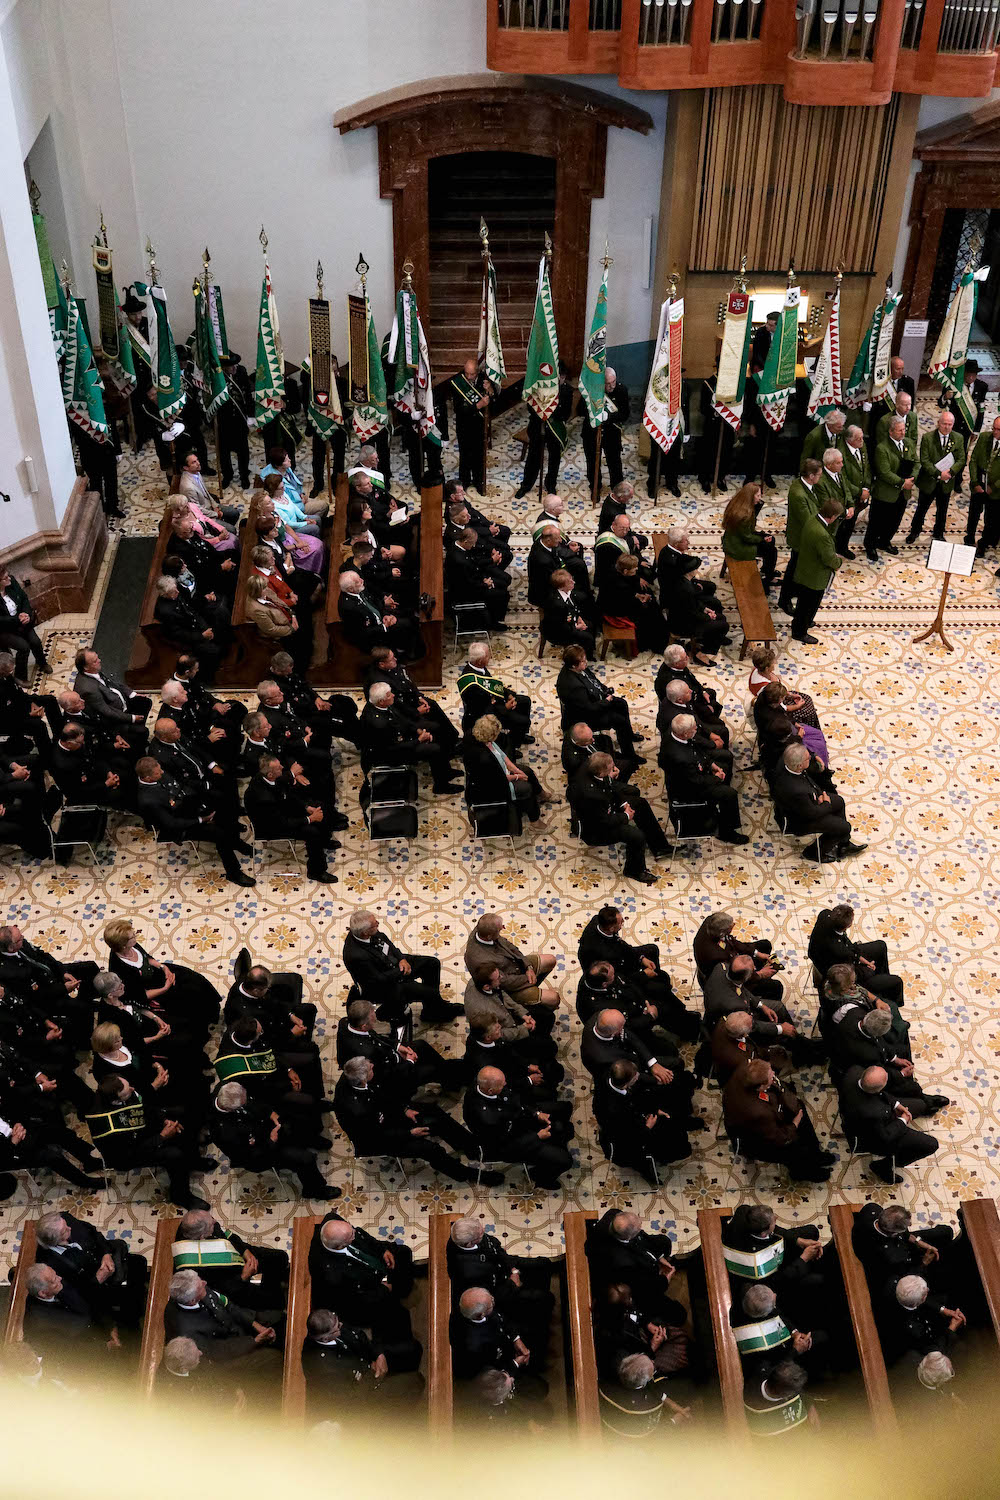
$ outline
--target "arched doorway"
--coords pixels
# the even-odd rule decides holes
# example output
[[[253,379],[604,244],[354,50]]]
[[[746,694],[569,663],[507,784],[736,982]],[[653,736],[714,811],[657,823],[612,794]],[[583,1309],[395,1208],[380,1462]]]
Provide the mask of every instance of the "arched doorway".
[[[440,370],[459,368],[466,358],[475,354],[479,331],[482,267],[479,245],[480,215],[486,219],[496,277],[507,375],[522,376],[533,311],[539,258],[546,233],[554,230],[556,199],[556,163],[552,157],[505,151],[484,151],[436,157],[428,162],[429,255],[431,298],[428,337]]]
[[[603,195],[608,125],[649,133],[654,123],[645,111],[589,88],[537,78],[489,74],[429,80],[367,99],[333,117],[341,133],[373,125],[378,128],[380,192],[393,200],[394,258],[397,277],[407,254],[415,264],[414,281],[425,326],[434,328],[437,316],[432,279],[430,196],[432,162],[484,154],[517,155],[548,160],[554,173],[553,258],[552,273],[553,299],[562,356],[574,365],[581,359],[585,334],[591,200]],[[477,214],[469,250],[471,264],[479,254]],[[494,251],[499,291],[504,296],[501,257]],[[534,252],[535,268],[543,243],[539,233]],[[447,374],[446,366],[436,357],[436,374]]]

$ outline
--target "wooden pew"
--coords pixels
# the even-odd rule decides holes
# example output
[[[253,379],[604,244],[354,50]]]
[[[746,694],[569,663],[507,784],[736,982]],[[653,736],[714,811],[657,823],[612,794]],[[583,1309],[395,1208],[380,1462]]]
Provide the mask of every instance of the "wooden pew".
[[[1000,1216],[994,1199],[976,1199],[961,1203],[959,1213],[974,1256],[997,1338],[1000,1343]]]
[[[429,1225],[428,1276],[429,1309],[428,1318],[428,1396],[431,1439],[440,1442],[451,1438],[453,1426],[453,1380],[449,1330],[451,1307],[451,1290],[446,1261],[446,1251],[451,1225],[462,1215],[456,1214],[437,1214],[431,1216]]]
[[[162,573],[162,564],[167,553],[171,530],[169,509],[165,509],[160,525],[140,613],[139,628],[134,640],[128,666],[125,673],[126,682],[134,688],[159,687],[172,673],[180,651],[167,641],[155,616],[155,607],[157,600],[156,583]]]
[[[564,1214],[565,1261],[567,1290],[567,1316],[570,1340],[573,1385],[577,1430],[581,1436],[591,1439],[602,1432],[596,1356],[593,1333],[591,1289],[586,1247],[587,1225],[597,1219],[597,1213],[575,1211]]]
[[[853,1249],[851,1238],[854,1218],[859,1206],[851,1204],[837,1204],[830,1208],[829,1220],[839,1261],[871,1417],[878,1437],[898,1437],[898,1423],[890,1392],[887,1372],[880,1340],[876,1326],[865,1272]]]
[[[773,642],[777,638],[756,560],[727,559],[729,577],[739,612],[744,638],[739,657],[740,661],[745,658],[751,643]]]
[[[322,1217],[305,1216],[294,1219],[282,1384],[282,1412],[285,1422],[302,1425],[305,1419],[306,1403],[306,1384],[301,1361],[301,1352],[311,1305],[311,1279],[308,1266],[310,1246],[315,1229],[322,1221]]]
[[[242,537],[240,563],[232,610],[233,643],[217,674],[217,681],[228,687],[255,687],[260,681],[269,676],[271,658],[276,651],[282,649],[283,641],[264,638],[246,615],[246,584],[253,569],[252,552],[257,543],[258,492],[253,493]]]
[[[162,1218],[158,1221],[148,1288],[139,1359],[139,1388],[142,1396],[151,1400],[157,1383],[156,1378],[165,1342],[164,1329],[164,1313],[168,1298],[168,1289],[173,1270],[173,1245],[181,1217]]]
[[[337,476],[332,525],[329,535],[329,553],[325,620],[328,639],[327,659],[310,670],[309,679],[316,687],[349,688],[360,686],[369,663],[366,655],[344,637],[339,611],[340,591],[340,568],[343,561],[347,532],[347,514],[349,499],[349,482],[345,472]]]
[[[426,687],[441,687],[443,680],[442,654],[443,643],[443,486],[435,485],[421,490],[420,565],[420,592],[434,598],[435,603],[430,619],[421,622],[421,632],[426,650],[424,658],[413,666],[412,675],[417,683]]]
[[[743,1398],[744,1383],[741,1360],[729,1318],[732,1302],[729,1275],[724,1262],[721,1234],[722,1221],[730,1216],[728,1211],[720,1209],[703,1209],[698,1211],[697,1220],[701,1244],[711,1325],[726,1428],[731,1436],[742,1439],[749,1435]]]
[[[27,1273],[35,1263],[37,1246],[36,1237],[36,1220],[30,1220],[24,1225],[16,1264],[12,1273],[10,1298],[6,1322],[3,1335],[3,1345],[9,1345],[23,1342],[24,1319],[27,1296]]]

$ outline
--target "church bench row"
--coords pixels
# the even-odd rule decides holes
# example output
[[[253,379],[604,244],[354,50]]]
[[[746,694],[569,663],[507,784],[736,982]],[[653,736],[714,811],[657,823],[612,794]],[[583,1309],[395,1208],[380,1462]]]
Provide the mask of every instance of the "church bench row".
[[[732,587],[744,637],[739,656],[740,661],[744,660],[752,643],[773,643],[777,637],[757,564],[752,560],[737,560],[726,558],[724,565]],[[652,538],[654,554],[658,557],[667,540],[665,533],[654,533]]]

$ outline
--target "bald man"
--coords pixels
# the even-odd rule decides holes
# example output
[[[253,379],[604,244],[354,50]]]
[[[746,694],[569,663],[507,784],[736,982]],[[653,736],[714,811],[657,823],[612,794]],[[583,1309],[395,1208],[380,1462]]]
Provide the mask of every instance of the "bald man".
[[[587,463],[588,482],[593,492],[599,426],[604,426],[601,438],[601,460],[607,465],[610,488],[614,488],[623,481],[622,458],[622,445],[623,429],[630,417],[630,404],[628,390],[618,379],[614,368],[607,367],[605,377],[605,419],[603,424],[592,424],[585,411],[582,433],[583,444]]]
[[[573,1166],[572,1158],[565,1145],[573,1136],[573,1124],[552,1119],[546,1112],[533,1110],[507,1082],[505,1075],[499,1068],[484,1067],[478,1073],[474,1084],[467,1089],[463,1103],[463,1112],[466,1124],[480,1148],[484,1160],[522,1162],[526,1165],[536,1186],[545,1189],[558,1189],[560,1176]]]
[[[493,386],[479,370],[476,358],[469,358],[465,362],[461,373],[452,378],[450,392],[454,406],[456,434],[459,452],[459,481],[462,486],[474,488],[481,494],[485,493],[484,485],[485,443],[490,397],[494,392]]]

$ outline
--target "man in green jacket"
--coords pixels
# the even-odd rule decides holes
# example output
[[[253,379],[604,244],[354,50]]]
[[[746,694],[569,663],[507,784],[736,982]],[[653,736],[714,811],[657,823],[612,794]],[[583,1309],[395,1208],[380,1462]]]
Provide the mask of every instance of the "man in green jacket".
[[[819,459],[806,459],[799,479],[793,480],[789,488],[787,517],[785,533],[790,555],[779,593],[778,605],[786,615],[792,616],[795,589],[794,580],[800,534],[805,521],[816,514],[822,499],[818,487],[823,471],[822,464]]]
[[[800,457],[800,469],[806,458],[822,459],[824,451],[832,447],[839,447],[846,420],[845,414],[835,408],[827,414],[824,419],[811,429],[805,438]]]
[[[809,633],[819,606],[833,573],[843,565],[844,560],[836,551],[833,530],[844,509],[838,501],[830,498],[824,500],[817,515],[811,517],[805,522],[800,539],[795,575],[797,594],[792,624],[792,639],[808,644],[818,644],[817,638]]]
[[[906,422],[903,416],[897,415],[890,419],[887,439],[876,446],[874,465],[875,484],[865,547],[866,558],[878,563],[880,549],[897,556],[899,550],[892,541],[901,522],[914,485],[913,475],[916,461],[916,449],[905,437]]]
[[[863,429],[858,424],[847,427],[838,444],[844,458],[843,477],[851,498],[849,502],[855,512],[853,520],[843,519],[837,531],[837,550],[843,556],[850,558],[854,555],[850,547],[850,540],[862,512],[867,508],[871,498],[872,478],[871,466],[865,442]]]
[[[905,426],[905,440],[916,452],[919,442],[919,425],[916,413],[912,409],[912,399],[906,392],[898,391],[895,398],[894,410],[887,411],[880,416],[875,427],[875,448],[887,440],[890,422],[898,417],[903,419]]]
[[[988,548],[996,547],[1000,539],[1000,415],[994,420],[991,433],[981,433],[971,451],[969,466],[970,478],[970,492],[967,525],[964,541],[966,545],[976,545],[977,556],[983,556]],[[981,515],[984,519],[983,529],[980,541],[976,543],[976,532]]]
[[[945,410],[939,414],[935,429],[923,436],[919,448],[920,461],[916,484],[919,495],[907,538],[908,543],[914,543],[920,535],[926,514],[933,500],[935,507],[932,539],[944,540],[949,502],[957,480],[964,468],[965,450],[963,437],[953,431],[955,419],[951,411]]]
[[[856,514],[853,499],[843,474],[844,460],[840,446],[826,449],[822,455],[823,471],[817,490],[822,499],[835,499],[843,509],[843,515],[833,528],[838,555],[852,560],[855,554],[849,549],[845,551],[841,541],[841,533],[845,527],[852,528]]]

